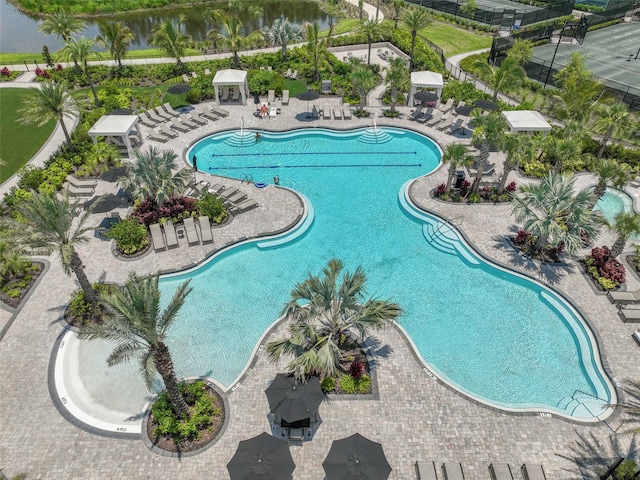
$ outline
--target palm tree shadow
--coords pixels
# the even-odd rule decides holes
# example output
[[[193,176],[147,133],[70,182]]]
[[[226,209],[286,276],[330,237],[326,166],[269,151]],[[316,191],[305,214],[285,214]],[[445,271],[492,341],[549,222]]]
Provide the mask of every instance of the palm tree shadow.
[[[386,359],[394,352],[391,346],[387,344],[383,344],[378,338],[370,337],[364,341],[365,348],[368,358],[370,371],[374,372],[379,365],[381,359]]]

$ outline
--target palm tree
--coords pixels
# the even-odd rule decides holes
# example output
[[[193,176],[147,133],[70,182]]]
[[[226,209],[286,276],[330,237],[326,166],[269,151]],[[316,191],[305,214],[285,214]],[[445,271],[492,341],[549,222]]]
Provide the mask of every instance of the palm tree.
[[[280,45],[282,46],[282,57],[286,62],[287,54],[287,45],[302,40],[303,36],[302,26],[290,22],[287,17],[283,19],[276,19],[273,23],[271,27],[267,26],[263,27],[263,33],[264,37],[271,46]]]
[[[363,21],[364,7],[364,0],[358,0],[358,1],[359,21],[362,22]]]
[[[553,109],[557,117],[563,120],[573,119],[586,124],[598,104],[604,92],[602,83],[594,77],[592,72],[586,67],[585,58],[579,54],[574,53],[567,64],[553,76],[558,90],[557,94],[553,96]]]
[[[74,150],[70,135],[64,122],[65,117],[72,119],[77,108],[73,97],[70,95],[68,85],[63,81],[58,83],[51,81],[45,81],[40,84],[39,88],[32,89],[30,95],[26,96],[23,102],[25,106],[17,111],[21,114],[20,122],[25,125],[34,124],[41,126],[52,120],[57,120],[60,124],[65,136],[70,151]]]
[[[125,57],[132,41],[135,37],[131,30],[121,22],[102,22],[98,24],[100,33],[96,37],[96,42],[110,52],[113,59],[117,62],[118,68],[122,68],[121,60]]]
[[[394,57],[389,60],[389,66],[385,67],[386,73],[384,81],[387,86],[391,88],[391,104],[390,111],[395,113],[396,99],[399,91],[404,91],[408,90],[410,83],[410,77],[408,67],[405,60],[399,57]]]
[[[18,248],[24,248],[32,253],[47,255],[57,251],[64,270],[67,274],[74,273],[84,293],[85,299],[88,303],[95,304],[97,299],[94,291],[85,273],[83,264],[75,248],[79,244],[89,241],[85,233],[93,230],[95,226],[85,226],[92,211],[92,207],[83,211],[76,202],[71,202],[67,195],[59,200],[55,194],[42,193],[31,191],[30,197],[24,199],[15,206],[20,215],[20,221],[6,218],[2,223],[8,230],[7,236]]]
[[[394,13],[394,29],[398,30],[398,23],[402,12],[405,7],[405,3],[404,0],[391,0],[391,5],[393,9]]]
[[[171,150],[160,150],[155,147],[150,147],[147,151],[143,152],[138,149],[134,149],[134,159],[126,162],[126,171],[119,181],[120,186],[125,190],[131,193],[134,199],[141,200],[148,198],[154,199],[160,205],[170,197],[182,193],[192,174],[188,169],[182,169],[173,174],[172,170],[177,168],[176,160],[178,155]]]
[[[476,164],[477,172],[471,189],[472,193],[477,193],[485,166],[487,166],[491,145],[500,145],[503,136],[507,126],[506,121],[502,115],[498,112],[494,112],[484,117],[479,109],[475,109],[472,113],[474,128],[472,140],[474,144],[480,143],[480,152]]]
[[[629,111],[626,105],[621,102],[608,105],[599,105],[596,109],[596,113],[598,117],[593,126],[593,130],[603,135],[600,148],[596,156],[601,159],[607,144],[611,138],[616,137],[620,138],[630,133],[634,126],[634,120],[633,116]]]
[[[427,27],[431,23],[428,13],[424,8],[412,7],[405,12],[403,18],[403,23],[410,29],[411,33],[410,67],[412,71],[415,67],[414,52],[417,34],[419,30]]]
[[[370,331],[382,328],[388,322],[396,320],[402,313],[401,306],[389,301],[374,299],[365,300],[366,275],[359,266],[353,274],[346,272],[342,276],[342,283],[338,283],[344,266],[340,260],[332,259],[322,271],[322,275],[314,276],[309,273],[305,281],[295,286],[283,313],[292,323],[289,328],[290,338],[272,342],[267,345],[270,361],[275,362],[284,354],[292,354],[296,357],[288,364],[288,368],[301,380],[308,374],[317,372],[327,375],[333,375],[342,356],[341,347],[347,334],[356,333],[362,341]]]
[[[73,60],[76,64],[79,70],[85,74],[93,95],[96,107],[100,107],[100,102],[98,98],[96,90],[91,78],[88,63],[88,59],[92,53],[99,58],[102,56],[97,52],[91,51],[94,45],[94,41],[83,36],[80,40],[74,38],[70,38],[60,52],[60,56],[67,61]]]
[[[352,71],[350,76],[353,83],[356,87],[358,89],[360,102],[360,111],[363,112],[366,104],[366,99],[367,91],[376,85],[379,77],[366,65],[357,65]]]
[[[312,24],[307,24],[306,29],[307,51],[313,62],[314,70],[313,80],[317,81],[320,79],[319,68],[321,62],[329,59],[333,55],[329,52],[328,47],[333,30],[333,26],[330,27],[326,37],[321,37],[319,33],[319,27],[317,21]]]
[[[534,143],[529,135],[519,134],[504,135],[502,142],[501,149],[507,153],[503,168],[503,172],[497,192],[499,196],[504,192],[509,173],[516,170],[519,166],[522,160],[533,157],[534,153]]]
[[[608,226],[616,232],[617,236],[612,247],[610,253],[610,258],[615,258],[621,254],[625,247],[627,241],[631,236],[640,234],[640,214],[633,211],[629,212],[622,212],[616,215],[613,222]]]
[[[225,33],[215,30],[209,31],[206,36],[227,47],[233,53],[233,61],[235,69],[239,67],[239,58],[238,51],[251,43],[265,37],[260,30],[256,30],[246,37],[242,35],[243,29],[243,25],[239,17],[220,11],[215,11],[213,18],[221,20]]]
[[[622,388],[626,395],[624,403],[619,404],[626,416],[621,425],[626,427],[630,424],[633,426],[617,433],[620,435],[635,435],[640,433],[640,426],[637,424],[640,419],[640,381],[632,381],[626,380]]]
[[[363,33],[367,37],[368,47],[368,53],[367,64],[371,63],[371,43],[381,37],[381,21],[376,18],[368,18],[362,22],[358,28],[358,31]]]
[[[56,36],[56,38],[62,38],[65,43],[70,39],[72,34],[79,33],[84,30],[84,22],[79,19],[72,14],[63,9],[57,9],[55,12],[48,13],[44,16],[42,24],[38,28],[38,30],[46,34],[51,34]]]
[[[553,170],[559,173],[564,172],[565,163],[569,163],[576,160],[581,157],[582,151],[581,143],[576,137],[562,138],[565,136],[552,134],[544,137],[541,141],[542,152],[547,160],[553,164]]]
[[[187,404],[179,389],[172,360],[169,349],[165,342],[168,332],[191,290],[189,286],[190,280],[185,281],[177,289],[170,303],[161,311],[161,296],[158,286],[160,277],[138,277],[136,273],[131,273],[126,284],[112,293],[101,295],[101,300],[108,310],[107,318],[100,324],[92,324],[81,329],[79,337],[83,339],[104,339],[115,343],[116,347],[107,359],[108,366],[113,366],[137,357],[140,365],[140,369],[147,386],[151,390],[155,374],[159,373],[162,378],[170,401],[176,415],[184,419],[190,417]]]
[[[630,181],[629,172],[626,167],[614,160],[610,159],[600,159],[596,164],[594,169],[598,176],[598,182],[594,188],[594,206],[604,194],[609,186],[610,187],[621,189]]]
[[[457,143],[449,144],[445,149],[442,159],[442,162],[449,165],[447,182],[446,194],[450,193],[457,170],[462,167],[470,167],[473,165],[474,159],[468,152],[466,145]]]
[[[519,63],[518,59],[511,57],[507,57],[498,68],[493,67],[483,60],[478,60],[474,63],[474,67],[478,68],[484,74],[484,78],[487,83],[493,90],[493,100],[497,101],[499,92],[509,90],[523,82],[526,77],[526,73]]]
[[[181,28],[183,17],[180,16],[177,27],[170,21],[162,23],[152,30],[149,41],[150,44],[161,49],[167,55],[177,59],[177,67],[181,69],[183,65],[181,58],[185,54],[187,43],[190,39],[190,36],[182,33]]]
[[[574,196],[573,189],[575,178],[551,172],[539,184],[520,186],[520,192],[513,197],[512,213],[516,216],[516,222],[524,222],[524,229],[536,237],[536,242],[533,248],[536,254],[541,253],[549,244],[556,246],[563,242],[569,255],[574,253],[583,247],[581,235],[583,231],[588,234],[590,238],[596,238],[602,223],[602,215],[597,211],[592,211],[590,207],[593,199],[593,193],[587,189],[582,190]]]

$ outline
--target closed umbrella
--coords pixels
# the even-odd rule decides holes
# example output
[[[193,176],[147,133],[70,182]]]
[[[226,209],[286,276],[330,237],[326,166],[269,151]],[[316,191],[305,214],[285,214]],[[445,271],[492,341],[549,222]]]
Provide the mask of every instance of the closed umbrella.
[[[327,480],[387,480],[392,470],[386,458],[381,444],[372,441],[357,433],[349,437],[334,441],[326,458],[323,465]]]
[[[309,111],[309,101],[318,100],[316,99],[320,98],[320,94],[317,92],[310,90],[306,90],[308,91],[302,92],[300,94],[296,95],[296,98],[303,101],[307,101],[307,118],[311,117],[310,116]]]
[[[320,382],[318,377],[312,377],[305,383],[297,383],[295,377],[283,374],[278,374],[272,383],[265,391],[269,403],[270,411],[275,415],[288,423],[293,423],[302,420],[315,418],[318,412],[318,409],[325,396],[320,386]]]
[[[289,448],[288,442],[274,437],[264,432],[257,436],[240,442],[237,451],[227,465],[231,480],[267,479],[290,479],[295,467]]]
[[[173,94],[183,94],[189,92],[191,89],[191,87],[185,84],[177,84],[172,86],[167,89],[167,92]]]

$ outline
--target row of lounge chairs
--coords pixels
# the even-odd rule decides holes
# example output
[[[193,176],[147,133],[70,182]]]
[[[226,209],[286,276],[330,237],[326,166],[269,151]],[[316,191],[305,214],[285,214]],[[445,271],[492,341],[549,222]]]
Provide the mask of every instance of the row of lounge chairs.
[[[640,304],[640,289],[633,291],[626,292],[628,291],[621,292],[611,291],[607,293],[607,297],[610,302],[618,306],[618,312],[619,316],[623,322],[628,323],[626,322],[635,323],[640,322],[640,309],[629,308],[625,308],[626,306]]]
[[[352,118],[352,114],[350,104],[345,104],[341,106],[337,105],[332,107],[328,105],[323,108],[322,113],[322,119],[331,120],[333,115],[333,119],[338,120],[349,120]],[[313,109],[317,112],[316,108],[314,105]]]
[[[162,226],[158,223],[150,224],[149,229],[151,234],[154,251],[159,251],[173,248],[179,246],[176,228],[172,221],[167,221]],[[199,228],[196,228],[196,223],[192,217],[185,218],[183,221],[184,231],[189,246],[196,245],[201,243],[205,244],[213,241],[212,231],[208,216],[200,216],[198,219]],[[200,235],[197,234],[199,229]]]
[[[180,113],[178,117],[171,117],[168,122],[154,124],[154,129],[146,138],[164,143],[178,136],[178,132],[185,133],[206,124],[209,120],[215,121],[220,118],[228,116],[229,112],[214,105],[210,104],[205,106],[202,110],[195,109],[190,112],[190,115]]]
[[[215,184],[207,190],[222,198],[230,213],[237,214],[245,212],[259,206],[258,202],[252,199],[248,199],[246,194],[235,187],[226,187],[221,184]]]
[[[93,180],[85,180],[79,179],[72,175],[68,175],[66,178],[66,182],[63,185],[64,190],[68,193],[69,196],[76,197],[90,197],[94,194],[97,181]]]
[[[240,90],[237,88],[231,88],[223,86],[221,90],[220,97],[220,101],[232,101],[236,102],[240,100]]]
[[[297,70],[293,70],[290,68],[289,67],[284,75],[285,78],[293,79],[297,79],[298,75],[298,71]]]
[[[465,480],[461,462],[446,462],[441,465],[441,473],[438,477],[436,463],[432,461],[428,462],[417,461],[415,465],[416,472],[419,480],[436,480],[440,479],[449,480]],[[488,468],[491,480],[514,480],[511,468],[508,463],[491,463]],[[534,465],[522,464],[521,471],[524,480],[547,480],[542,465]]]

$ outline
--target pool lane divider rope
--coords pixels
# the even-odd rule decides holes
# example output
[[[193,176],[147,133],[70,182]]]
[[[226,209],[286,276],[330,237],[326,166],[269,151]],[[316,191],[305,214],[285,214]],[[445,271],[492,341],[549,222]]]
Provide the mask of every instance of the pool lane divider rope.
[[[207,170],[229,170],[252,169],[297,168],[346,168],[369,167],[397,168],[398,167],[422,167],[421,162],[416,164],[357,164],[335,165],[267,165],[245,166],[221,166],[215,167],[209,166]]]
[[[418,151],[395,151],[387,152],[381,151],[359,152],[344,152],[339,152],[271,152],[241,153],[219,154],[211,154],[212,158],[219,157],[243,157],[248,156],[252,157],[261,156],[272,156],[295,155],[416,155]]]

